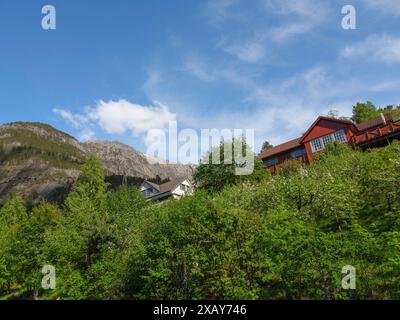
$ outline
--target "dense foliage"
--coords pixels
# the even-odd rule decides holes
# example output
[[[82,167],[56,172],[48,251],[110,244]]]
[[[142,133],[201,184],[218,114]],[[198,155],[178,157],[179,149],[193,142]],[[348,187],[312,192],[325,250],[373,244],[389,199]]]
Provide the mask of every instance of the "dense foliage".
[[[161,205],[146,202],[138,190],[126,186],[108,192],[99,160],[92,156],[82,168],[82,174],[61,209],[44,201],[28,213],[20,197],[11,199],[0,210],[0,296],[10,299],[18,297],[48,299],[308,299],[400,299],[400,145],[394,142],[391,146],[366,152],[354,151],[342,144],[332,144],[311,164],[306,166],[298,162],[286,162],[275,175],[231,181],[228,174],[228,182],[211,190],[201,190],[179,201],[169,201]],[[42,269],[43,265],[53,265],[56,271],[56,288],[52,290],[41,289]],[[356,290],[342,289],[342,268],[347,265],[356,267]],[[205,164],[199,167],[206,177],[198,176],[208,182],[210,171],[219,169]]]
[[[223,188],[247,181],[261,181],[265,179],[269,176],[264,167],[262,160],[254,155],[250,147],[245,140],[240,139],[229,141],[221,141],[219,145],[215,146],[210,152],[205,154],[199,166],[194,174],[194,179],[199,189],[207,191],[209,193],[215,193],[221,191]],[[252,167],[251,174],[242,175],[237,173],[239,169],[247,167]],[[248,166],[249,162],[252,165]]]
[[[379,108],[375,106],[372,102],[368,101],[364,103],[358,103],[353,107],[352,116],[351,120],[357,124],[366,121],[370,120],[379,116],[381,113],[386,114],[391,114],[394,119],[400,119],[400,106],[394,106],[390,105],[383,108]]]

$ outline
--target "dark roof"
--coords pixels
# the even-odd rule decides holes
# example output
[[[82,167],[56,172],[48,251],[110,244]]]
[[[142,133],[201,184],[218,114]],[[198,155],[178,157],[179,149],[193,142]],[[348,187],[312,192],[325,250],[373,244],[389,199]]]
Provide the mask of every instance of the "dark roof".
[[[160,185],[157,184],[146,180],[145,183],[149,184],[150,185],[157,190],[160,191]]]
[[[160,190],[161,193],[171,191],[173,190],[183,182],[187,178],[181,178],[183,179],[178,179],[167,182],[161,185],[160,186],[161,189]]]
[[[285,143],[281,144],[270,149],[265,150],[262,152],[261,152],[259,156],[263,159],[280,153],[294,149],[301,146],[300,142],[301,138],[301,137],[294,139]]]
[[[384,123],[392,121],[392,115],[388,114],[385,115],[381,114],[381,115],[375,118],[368,121],[366,121],[356,125],[356,126],[359,131],[364,131],[371,128],[386,124]]]
[[[180,185],[183,181],[188,180],[188,178],[186,177],[181,177],[183,178],[178,178],[168,182],[164,183],[160,185],[150,182],[146,180],[145,183],[147,183],[159,191],[160,192],[156,194],[170,192]]]

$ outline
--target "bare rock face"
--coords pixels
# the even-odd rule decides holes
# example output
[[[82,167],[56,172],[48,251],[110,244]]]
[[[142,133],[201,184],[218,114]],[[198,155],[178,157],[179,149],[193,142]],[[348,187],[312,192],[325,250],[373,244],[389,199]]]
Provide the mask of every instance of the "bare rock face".
[[[169,164],[167,161],[146,155],[129,146],[116,141],[94,141],[81,143],[73,137],[46,124],[38,123],[17,122],[0,126],[0,201],[12,195],[17,194],[34,203],[43,198],[55,198],[62,201],[62,195],[66,194],[79,175],[79,168],[89,154],[95,154],[102,158],[106,174],[147,179],[155,178],[158,176],[162,179],[173,179],[183,176],[191,177],[196,167],[191,165]]]
[[[158,175],[162,179],[170,178],[172,179],[183,176],[190,176],[193,174],[194,166],[177,164],[169,164],[164,160],[149,156],[137,151],[130,146],[114,141],[110,142],[106,141],[93,141],[89,142],[83,143],[87,153],[96,153],[103,161],[105,169],[117,175],[124,175],[134,177],[138,177],[146,179],[150,178],[154,178]]]

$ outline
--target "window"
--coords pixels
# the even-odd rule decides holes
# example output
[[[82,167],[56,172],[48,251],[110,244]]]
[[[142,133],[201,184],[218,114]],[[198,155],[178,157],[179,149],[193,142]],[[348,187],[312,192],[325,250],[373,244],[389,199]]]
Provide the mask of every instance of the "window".
[[[327,135],[322,137],[324,147],[325,146],[329,144],[329,143],[333,141],[334,137],[331,135]]]
[[[278,164],[278,158],[274,157],[276,158],[271,158],[264,160],[264,164],[267,168],[268,167]]]
[[[344,130],[340,130],[334,133],[335,140],[340,142],[345,143],[347,142],[347,140]]]
[[[302,149],[297,149],[292,151],[291,153],[291,157],[293,158],[297,158],[302,156],[306,154],[306,152],[304,148],[300,148]]]
[[[313,154],[314,153],[319,151],[323,149],[330,143],[334,141],[337,141],[342,143],[346,143],[347,139],[344,130],[342,129],[331,134],[320,137],[310,141],[312,150]]]
[[[311,141],[312,152],[317,152],[323,149],[323,144],[322,146],[321,139],[319,138],[317,139],[315,139]]]
[[[155,191],[153,188],[150,188],[146,189],[142,191],[145,196],[149,196],[153,194]]]

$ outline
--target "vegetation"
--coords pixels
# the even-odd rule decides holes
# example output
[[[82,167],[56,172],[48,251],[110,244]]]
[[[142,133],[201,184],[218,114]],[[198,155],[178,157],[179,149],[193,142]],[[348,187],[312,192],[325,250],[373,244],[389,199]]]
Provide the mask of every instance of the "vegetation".
[[[219,146],[214,147],[209,153],[205,154],[201,162],[194,175],[194,179],[199,189],[205,190],[210,193],[218,192],[228,186],[233,185],[247,181],[260,181],[269,176],[264,167],[262,160],[255,156],[246,142],[238,140],[242,150],[235,150],[235,140],[231,141],[221,141]],[[246,161],[235,161],[241,156],[245,157],[247,154],[253,159],[254,157],[254,166],[252,174],[248,175],[237,175],[237,169],[246,166]]]
[[[79,149],[68,143],[64,143],[57,139],[53,139],[48,136],[45,137],[26,129],[12,128],[14,129],[3,129],[0,138],[0,163],[5,163],[10,162],[13,164],[19,164],[25,161],[36,157],[60,168],[71,169],[79,168],[85,159],[85,157]],[[48,125],[35,123],[29,125],[48,130],[45,132],[49,135],[52,134],[65,135]],[[72,139],[71,137],[65,134],[66,138]]]
[[[0,210],[0,296],[8,298],[18,297],[51,299],[400,299],[400,145],[396,143],[384,148],[364,152],[351,150],[345,145],[333,143],[311,164],[306,166],[297,162],[286,162],[274,176],[257,174],[257,170],[249,177],[233,178],[232,166],[201,164],[195,178],[203,183],[194,195],[160,205],[146,202],[136,187],[123,186],[108,192],[99,160],[92,156],[82,167],[81,174],[61,209],[43,201],[28,213],[19,197],[11,199]],[[56,271],[56,288],[52,290],[41,289],[42,269],[43,265],[53,265]],[[350,264],[356,268],[356,290],[342,289],[342,267]]]
[[[353,114],[351,119],[357,124],[366,121],[370,120],[379,116],[381,113],[386,114],[390,114],[396,119],[400,119],[400,106],[393,106],[389,105],[384,108],[377,108],[372,102],[368,101],[364,103],[357,103],[353,108]]]
[[[266,150],[270,149],[274,147],[269,141],[265,141],[262,146],[261,149],[260,153],[261,152],[262,152]]]

